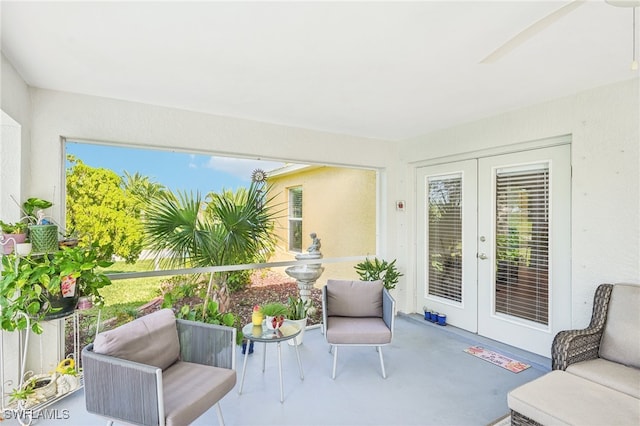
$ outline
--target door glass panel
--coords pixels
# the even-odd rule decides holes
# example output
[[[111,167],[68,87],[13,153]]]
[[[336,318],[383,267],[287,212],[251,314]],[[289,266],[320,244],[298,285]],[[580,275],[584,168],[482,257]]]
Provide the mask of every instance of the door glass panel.
[[[448,299],[457,302],[462,302],[462,173],[457,173],[452,175],[432,177],[428,177],[428,227],[427,232],[428,252],[428,294]]]
[[[525,169],[498,169],[496,173],[495,250],[496,256],[495,291],[495,308],[497,313],[502,313],[543,324],[548,324],[549,210],[549,171],[547,163]]]

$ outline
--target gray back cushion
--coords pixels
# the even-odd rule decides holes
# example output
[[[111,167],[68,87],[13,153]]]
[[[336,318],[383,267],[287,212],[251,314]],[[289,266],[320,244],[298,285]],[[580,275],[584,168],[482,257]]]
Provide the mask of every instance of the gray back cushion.
[[[371,282],[361,281],[335,280],[329,279],[326,284],[327,290],[327,316],[334,316],[357,317],[382,317],[382,297],[383,285],[381,280]]]
[[[640,285],[616,284],[613,288],[611,298],[608,309],[605,327],[599,350],[599,357],[629,366],[640,368]]]
[[[164,370],[178,360],[180,352],[175,316],[170,309],[162,309],[123,325],[115,329],[100,333],[96,337],[94,343],[94,352],[157,367]]]

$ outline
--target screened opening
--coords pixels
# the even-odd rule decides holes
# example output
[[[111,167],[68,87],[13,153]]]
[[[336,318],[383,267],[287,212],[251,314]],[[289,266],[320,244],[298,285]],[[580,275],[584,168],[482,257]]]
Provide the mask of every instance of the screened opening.
[[[306,251],[311,242],[310,234],[315,232],[322,241],[322,253],[325,258],[363,256],[376,253],[377,170],[314,164],[302,164],[218,156],[211,154],[151,148],[140,146],[76,140],[64,140],[65,153],[81,161],[94,182],[100,182],[103,176],[108,176],[112,186],[98,185],[100,198],[92,198],[91,208],[101,211],[84,215],[80,201],[85,195],[73,193],[76,189],[89,190],[88,186],[81,184],[87,176],[80,176],[72,170],[74,163],[66,160],[66,187],[73,190],[65,194],[66,204],[67,228],[80,234],[97,235],[95,225],[105,234],[118,236],[126,227],[137,226],[125,235],[141,237],[125,247],[114,247],[114,255],[119,259],[130,259],[140,266],[145,262],[137,262],[155,255],[146,249],[140,221],[146,199],[167,191],[193,193],[199,192],[205,201],[210,200],[210,194],[233,193],[249,186],[253,178],[265,172],[264,186],[269,189],[265,202],[276,214],[272,229],[276,241],[269,253],[268,262],[291,261],[295,254]],[[356,277],[352,262],[327,264],[322,278],[332,276]],[[118,194],[127,190],[143,202],[121,213],[116,206],[132,202],[134,197]],[[115,226],[110,234],[103,220],[93,220],[108,214]],[[159,265],[151,263],[146,269],[155,269]],[[122,238],[112,238],[118,244],[126,240]]]
[[[495,280],[496,288],[495,301],[497,313],[502,313],[543,324],[548,324],[548,314],[549,216],[549,170],[547,164],[526,170],[498,170],[496,174],[496,273]]]
[[[428,227],[427,231],[428,251],[428,282],[428,295],[441,297],[460,303],[462,299],[462,180],[462,173],[452,175],[432,177],[428,177]]]

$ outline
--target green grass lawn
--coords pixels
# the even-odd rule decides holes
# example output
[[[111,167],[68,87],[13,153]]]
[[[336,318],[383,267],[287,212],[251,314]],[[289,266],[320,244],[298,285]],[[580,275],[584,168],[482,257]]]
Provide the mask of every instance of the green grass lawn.
[[[101,317],[103,320],[117,316],[123,313],[131,314],[134,310],[161,295],[160,286],[168,277],[151,277],[147,278],[142,278],[118,280],[113,280],[111,285],[100,290],[104,298],[105,304],[102,310]],[[124,262],[117,262],[105,271],[112,274],[127,272],[140,272],[153,270],[153,260],[138,261],[134,264],[127,264]],[[92,309],[97,315],[97,308]]]
[[[161,295],[160,286],[168,277],[142,278],[118,280],[112,280],[112,284],[100,290],[104,298],[105,303],[101,310],[96,307],[81,311],[81,345],[83,346],[93,341],[95,334],[95,326],[98,315],[100,315],[101,329],[105,321],[112,318],[117,318],[116,324],[127,322],[136,317],[138,308]],[[153,260],[137,261],[136,264],[127,264],[123,262],[117,262],[105,271],[110,274],[125,272],[140,272],[153,270]],[[67,354],[73,343],[69,324],[67,340]]]

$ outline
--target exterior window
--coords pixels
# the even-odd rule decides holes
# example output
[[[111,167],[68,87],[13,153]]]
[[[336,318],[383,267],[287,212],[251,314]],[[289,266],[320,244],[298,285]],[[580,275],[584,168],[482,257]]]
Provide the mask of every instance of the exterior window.
[[[302,246],[302,187],[289,188],[289,250],[295,252],[302,252]]]
[[[548,304],[549,294],[549,177],[549,164],[530,166],[528,170],[506,170],[498,169],[496,175],[496,241],[495,253],[497,262],[495,303],[496,311],[547,325],[549,320]]]
[[[428,224],[428,266],[428,291],[429,295],[442,297],[457,302],[462,302],[462,179],[462,173],[453,175],[429,177],[428,196],[429,209]]]

